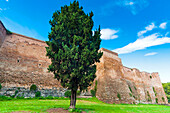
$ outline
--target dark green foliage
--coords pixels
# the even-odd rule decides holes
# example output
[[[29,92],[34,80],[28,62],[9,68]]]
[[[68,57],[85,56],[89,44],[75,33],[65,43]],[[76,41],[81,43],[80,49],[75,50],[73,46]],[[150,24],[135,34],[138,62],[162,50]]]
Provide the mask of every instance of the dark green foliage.
[[[39,91],[38,91],[35,93],[35,97],[40,97],[41,96],[41,92]]]
[[[136,86],[134,86],[134,89],[137,90]]]
[[[155,94],[156,97],[157,95],[157,93],[154,87],[153,86],[153,90]]]
[[[170,95],[167,95],[168,103],[170,103]]]
[[[121,97],[119,93],[117,93],[117,97],[118,97],[120,101],[121,99]]]
[[[148,101],[152,101],[150,95],[148,91],[147,92]]]
[[[69,97],[70,99],[71,95],[71,91],[69,90],[67,90],[64,95],[65,97]]]
[[[12,97],[2,96],[0,96],[0,101],[8,100],[12,100]]]
[[[47,54],[46,54],[51,60],[51,65],[49,65],[48,69],[49,71],[54,73],[55,77],[56,78],[60,81],[62,86],[75,91],[80,87],[80,91],[87,89],[87,87],[91,85],[94,80],[96,71],[96,67],[95,62],[98,62],[102,55],[102,53],[98,51],[100,47],[100,41],[101,43],[100,34],[100,28],[94,31],[94,36],[92,33],[93,24],[93,20],[92,19],[93,15],[92,11],[90,14],[85,14],[82,7],[80,7],[78,2],[74,1],[74,2],[69,5],[71,6],[67,6],[61,7],[61,10],[54,13],[53,12],[52,20],[50,20],[51,30],[51,31],[48,36],[49,40],[50,41],[46,41],[47,46],[49,47],[46,47]]]
[[[15,92],[15,97],[19,91],[17,89]]]
[[[94,91],[93,89],[90,91],[92,95],[92,97],[96,97],[97,87],[97,79],[95,82]]]
[[[158,98],[156,98],[156,103],[158,103]]]
[[[98,83],[96,79],[95,83],[94,92],[95,90],[95,95],[96,97],[97,87],[97,83]]]
[[[32,86],[31,84],[30,91],[36,91],[37,89],[37,87],[34,83]]]
[[[2,87],[1,83],[0,82],[0,91]]]
[[[9,35],[13,34],[12,33],[10,30],[6,30],[6,34]]]
[[[130,97],[134,96],[132,94],[132,93],[129,93]]]
[[[92,97],[95,97],[96,95],[96,94],[95,90],[90,90]]]
[[[162,83],[163,87],[167,97],[169,104],[170,102],[170,82],[166,83]]]
[[[15,98],[20,99],[24,99],[24,97],[22,96],[18,96]]]
[[[129,85],[129,89],[131,92],[132,94],[132,90],[130,86]]]
[[[78,97],[81,93],[78,89],[77,94]]]
[[[165,102],[165,98],[163,97],[162,96],[162,101]]]

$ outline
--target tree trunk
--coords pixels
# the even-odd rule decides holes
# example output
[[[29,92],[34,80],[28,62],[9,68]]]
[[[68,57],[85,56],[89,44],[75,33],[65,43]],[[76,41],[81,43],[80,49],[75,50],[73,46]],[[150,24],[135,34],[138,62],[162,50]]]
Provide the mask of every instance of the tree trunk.
[[[70,105],[69,109],[75,109],[76,101],[76,97],[77,91],[71,90],[71,96]]]

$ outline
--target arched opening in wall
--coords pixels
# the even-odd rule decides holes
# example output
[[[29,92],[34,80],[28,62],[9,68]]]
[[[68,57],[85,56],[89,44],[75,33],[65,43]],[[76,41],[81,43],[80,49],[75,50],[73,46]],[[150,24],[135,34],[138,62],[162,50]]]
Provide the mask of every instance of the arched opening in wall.
[[[17,62],[18,63],[21,61],[18,59]]]
[[[150,79],[152,79],[152,76],[150,74]]]

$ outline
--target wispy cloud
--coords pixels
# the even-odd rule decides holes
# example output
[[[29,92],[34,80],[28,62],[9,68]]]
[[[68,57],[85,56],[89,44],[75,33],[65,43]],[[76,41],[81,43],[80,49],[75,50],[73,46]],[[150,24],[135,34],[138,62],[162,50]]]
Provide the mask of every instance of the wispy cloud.
[[[160,45],[168,43],[170,43],[170,37],[166,36],[170,33],[168,32],[167,32],[163,35],[157,32],[158,33],[153,33],[149,35],[145,36],[144,34],[148,32],[149,31],[153,30],[154,28],[158,28],[154,23],[152,23],[144,28],[146,29],[141,31],[140,31],[137,33],[138,37],[138,39],[134,42],[130,43],[127,45],[121,48],[119,48],[112,51],[114,51],[119,53],[120,54],[124,54],[133,52],[139,50],[145,49],[149,47]],[[166,27],[166,22],[159,24],[163,27],[161,28],[160,26],[158,27],[162,29],[162,28]]]
[[[153,23],[152,23],[146,27],[144,28],[146,29],[138,32],[138,37],[142,36],[143,34],[154,29],[155,28],[156,28],[155,24]]]
[[[160,24],[159,28],[164,29],[166,29],[167,22],[164,22]]]
[[[10,0],[5,0],[7,2]]]
[[[170,43],[170,37],[160,37],[163,35],[156,33],[153,34],[148,36],[145,36],[147,37],[137,39],[135,42],[131,43],[130,43],[127,45],[121,48],[119,48],[112,51],[114,51],[119,53],[120,54],[130,53],[135,51],[138,50],[146,49],[148,47],[159,45],[165,44],[166,43]]]
[[[130,10],[132,14],[136,15],[137,13],[145,8],[149,5],[149,2],[146,0],[119,0],[115,3],[119,6],[122,7],[124,7]]]
[[[101,8],[101,13],[99,14],[104,15],[109,15],[113,13],[114,13],[115,10],[117,10],[117,8],[126,8],[128,12],[129,11],[134,15],[135,15],[148,6],[149,4],[148,0],[112,0],[108,2],[105,2]]]
[[[101,32],[101,39],[106,40],[108,40],[118,38],[118,35],[114,35],[119,32],[119,30],[109,29],[102,29]]]
[[[157,52],[150,52],[152,53],[148,53],[143,56],[152,56],[158,54]]]

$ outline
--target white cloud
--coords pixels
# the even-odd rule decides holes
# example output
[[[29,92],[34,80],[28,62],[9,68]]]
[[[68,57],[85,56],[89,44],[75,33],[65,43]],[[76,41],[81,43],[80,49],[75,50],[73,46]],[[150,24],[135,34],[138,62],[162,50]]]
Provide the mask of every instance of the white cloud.
[[[144,34],[149,31],[154,30],[152,29],[156,28],[155,24],[153,23],[152,23],[146,27],[144,28],[146,29],[138,32],[138,37],[142,36]]]
[[[118,35],[114,35],[118,32],[119,32],[119,30],[107,29],[102,29],[101,32],[101,39],[106,40],[108,40],[118,38]]]
[[[1,11],[4,9],[0,8],[0,12]]]
[[[7,3],[9,0],[6,0]]]
[[[148,53],[143,56],[152,56],[158,54],[157,52],[150,52],[152,53]]]
[[[148,47],[159,45],[165,44],[166,43],[170,43],[170,37],[163,37],[159,38],[161,35],[157,33],[154,33],[154,34],[147,36],[146,37],[137,39],[135,42],[131,43],[130,43],[127,45],[121,48],[119,48],[112,51],[114,51],[120,54],[130,53],[135,51],[138,50],[146,49]]]
[[[159,27],[159,28],[164,29],[166,28],[167,22],[163,22],[165,23],[161,23]]]

